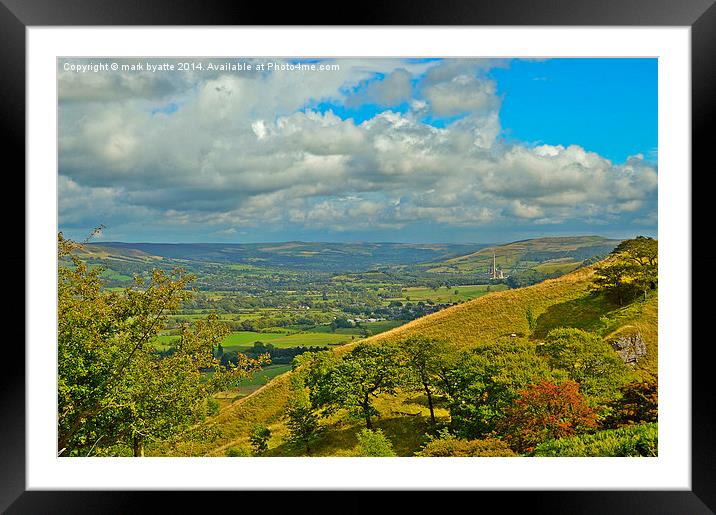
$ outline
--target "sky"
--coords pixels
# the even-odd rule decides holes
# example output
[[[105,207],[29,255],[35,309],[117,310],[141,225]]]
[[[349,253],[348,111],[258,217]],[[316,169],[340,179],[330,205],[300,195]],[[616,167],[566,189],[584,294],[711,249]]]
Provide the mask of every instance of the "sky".
[[[271,241],[504,242],[543,236],[594,235],[622,238],[657,234],[657,59],[400,59],[396,58],[328,59],[58,59],[58,192],[59,228],[67,237],[83,240],[100,224],[105,227],[98,240],[134,242],[267,242]]]

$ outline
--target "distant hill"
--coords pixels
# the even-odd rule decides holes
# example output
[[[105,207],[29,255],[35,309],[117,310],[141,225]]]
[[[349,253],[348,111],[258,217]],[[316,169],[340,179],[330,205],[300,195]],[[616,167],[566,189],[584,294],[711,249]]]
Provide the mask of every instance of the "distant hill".
[[[166,260],[192,261],[228,264],[243,264],[267,267],[277,267],[310,270],[337,271],[361,271],[383,266],[408,265],[452,258],[474,252],[487,246],[487,244],[358,243],[287,242],[277,243],[224,244],[216,243],[138,243],[106,242],[86,244],[88,257],[105,258],[116,258],[133,261]]]
[[[414,334],[422,334],[448,340],[467,348],[504,339],[536,343],[551,329],[557,327],[574,327],[597,332],[607,337],[627,327],[632,331],[639,331],[646,345],[647,355],[638,365],[638,369],[653,373],[657,372],[657,328],[658,300],[656,291],[646,300],[618,308],[609,304],[600,296],[590,294],[589,287],[594,275],[594,266],[588,266],[563,276],[528,287],[493,293],[415,320],[397,328],[364,340],[376,343],[388,340],[399,340]],[[283,418],[288,405],[290,376],[287,372],[250,396],[235,402],[207,421],[206,428],[214,431],[216,438],[201,442],[180,442],[161,450],[159,454],[180,455],[224,455],[229,446],[246,445],[251,424],[262,423],[269,425],[276,437],[287,434]],[[405,441],[406,425],[416,424],[415,410],[419,412],[425,408],[404,396],[401,400],[387,400],[379,408],[383,415],[378,424],[395,443]],[[325,454],[340,454],[343,445],[349,445],[342,435],[349,433],[347,429],[336,429],[327,439]],[[525,313],[529,307],[538,322],[536,328],[530,333]],[[347,344],[332,351],[340,354],[349,351],[355,344]],[[578,248],[587,242],[583,241],[573,245]],[[403,455],[409,455],[410,448],[406,448]]]
[[[433,272],[452,272],[459,273],[480,271],[486,273],[493,264],[493,252],[498,269],[509,274],[529,269],[548,274],[558,271],[562,273],[576,269],[584,260],[609,254],[622,240],[610,239],[598,236],[575,236],[573,237],[550,237],[522,240],[498,246],[489,246],[472,253],[424,264],[426,271]]]
[[[281,268],[333,272],[356,272],[382,268],[416,266],[424,273],[488,273],[494,250],[498,267],[507,274],[528,269],[534,269],[547,275],[575,270],[586,259],[608,254],[621,241],[595,236],[574,237],[555,237],[524,240],[501,245],[481,244],[383,243],[342,243],[296,242],[236,244],[204,243],[129,243],[115,242],[87,243],[80,255],[98,261],[103,261],[111,267],[111,263],[141,265],[162,263],[184,262],[240,264],[270,268]]]

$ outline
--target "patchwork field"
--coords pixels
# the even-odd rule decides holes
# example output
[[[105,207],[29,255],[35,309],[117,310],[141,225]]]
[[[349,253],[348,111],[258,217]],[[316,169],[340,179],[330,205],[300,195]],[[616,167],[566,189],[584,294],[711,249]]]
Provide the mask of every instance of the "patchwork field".
[[[236,388],[218,394],[213,397],[222,402],[222,407],[233,401],[246,396],[254,392],[263,386],[269,383],[272,379],[290,370],[292,365],[270,365],[257,372],[252,377],[241,382]]]
[[[313,346],[322,347],[329,345],[338,345],[352,340],[355,333],[348,334],[342,333],[318,332],[298,332],[294,333],[280,332],[269,332],[265,333],[240,331],[229,334],[222,342],[222,346],[225,351],[240,351],[248,349],[256,342],[269,343],[279,348],[300,347],[309,347]],[[159,337],[160,348],[165,349],[172,343],[178,341],[178,336],[164,335]]]

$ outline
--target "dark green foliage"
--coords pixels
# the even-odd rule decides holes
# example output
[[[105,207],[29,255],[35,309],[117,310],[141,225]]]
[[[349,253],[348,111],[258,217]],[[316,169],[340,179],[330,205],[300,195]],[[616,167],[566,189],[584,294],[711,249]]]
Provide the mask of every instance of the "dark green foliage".
[[[532,269],[518,272],[512,274],[506,279],[506,283],[512,288],[520,288],[536,284],[543,281],[548,278],[548,275]]]
[[[524,341],[505,340],[479,346],[469,353],[460,353],[455,355],[454,362],[447,364],[441,373],[440,388],[446,399],[451,418],[450,428],[459,438],[471,439],[483,438],[495,431],[506,410],[513,402],[519,389],[542,377],[564,377],[559,373],[552,373],[544,360],[537,356],[532,345]]]
[[[654,423],[634,425],[616,429],[602,430],[595,433],[547,441],[537,446],[531,456],[615,457],[654,457],[658,455],[658,424]]]
[[[256,424],[251,429],[249,436],[249,440],[252,446],[254,453],[259,456],[265,453],[268,449],[268,442],[272,433],[269,428],[261,424]]]
[[[341,407],[347,408],[352,415],[364,418],[367,428],[372,428],[371,417],[379,414],[373,405],[373,399],[382,393],[394,394],[396,390],[404,381],[404,371],[395,348],[391,345],[375,345],[360,343],[348,354],[342,358],[337,358],[327,353],[315,353],[316,357],[310,364],[306,377],[306,383],[310,389],[310,399],[314,406],[323,408],[329,413]]]
[[[328,347],[313,346],[309,347],[302,346],[281,348],[277,347],[270,343],[264,343],[257,340],[250,349],[240,352],[234,351],[223,353],[221,360],[221,364],[235,363],[240,359],[239,354],[243,355],[256,359],[260,356],[267,355],[271,361],[271,364],[291,364],[295,357],[307,352],[318,352],[328,350]]]
[[[530,331],[534,331],[536,329],[537,325],[537,319],[534,314],[531,308],[529,307],[525,310],[525,315]]]
[[[169,273],[156,269],[147,281],[136,277],[134,285],[119,292],[105,291],[99,278],[100,268],[91,269],[74,254],[81,246],[65,239],[60,232],[58,236],[58,389],[58,451],[62,456],[103,455],[123,452],[116,449],[130,449],[135,456],[143,456],[145,442],[165,439],[200,421],[206,415],[205,400],[217,391],[226,389],[259,368],[263,360],[240,359],[238,366],[222,367],[214,356],[214,349],[228,332],[213,314],[193,325],[179,326],[179,339],[170,355],[161,356],[155,351],[154,340],[166,321],[169,312],[176,309],[191,294],[186,288],[191,279],[181,268]],[[214,372],[209,376],[203,373],[209,370]]]
[[[595,403],[604,403],[614,399],[619,395],[618,389],[630,379],[630,371],[612,347],[598,335],[574,328],[557,328],[549,332],[544,341],[539,343],[537,347],[538,354],[545,357],[551,368],[565,371],[569,378],[580,384],[582,393]]]
[[[218,414],[219,412],[219,404],[216,400],[212,398],[208,398],[207,401],[207,409],[206,411],[208,416],[214,416]]]
[[[442,383],[442,389],[446,396],[451,418],[450,425],[453,432],[462,438],[479,438],[494,430],[496,422],[502,415],[504,408],[509,405],[514,396],[512,389],[497,377],[499,373],[498,367],[472,354],[467,354],[458,361],[453,369],[446,371]]]
[[[288,417],[287,426],[289,430],[288,442],[293,448],[310,456],[311,452],[311,446],[319,437],[323,430],[316,410],[309,405],[294,404],[288,411]]]
[[[644,380],[632,382],[623,386],[620,390],[622,396],[610,404],[610,413],[602,425],[608,428],[616,428],[641,423],[658,422],[658,382],[656,376]]]
[[[426,394],[432,423],[435,424],[434,405],[433,399],[434,391],[438,386],[442,370],[447,368],[452,359],[449,355],[451,349],[450,345],[446,342],[416,334],[398,343],[397,347],[400,352],[401,361],[405,364],[406,374],[406,386]]]

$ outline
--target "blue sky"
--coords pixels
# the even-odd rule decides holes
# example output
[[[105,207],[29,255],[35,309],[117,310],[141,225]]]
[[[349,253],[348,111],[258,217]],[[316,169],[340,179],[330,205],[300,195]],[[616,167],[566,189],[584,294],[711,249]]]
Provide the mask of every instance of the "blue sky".
[[[60,229],[72,238],[82,238],[99,223],[107,226],[103,239],[116,241],[239,242],[300,240],[323,241],[374,241],[495,242],[550,235],[599,234],[612,237],[657,234],[657,59],[554,59],[550,60],[400,59],[312,59],[313,64],[338,64],[338,71],[147,73],[136,72],[74,73],[59,71],[59,193]],[[307,63],[296,58],[285,63]]]
[[[654,161],[658,138],[658,114],[657,59],[617,58],[573,59],[565,58],[540,61],[513,60],[508,67],[492,69],[488,75],[496,80],[499,94],[504,98],[500,113],[505,138],[531,144],[576,144],[616,162],[624,162],[630,155],[641,154]],[[340,102],[311,102],[308,107],[323,112],[330,110],[343,119],[352,118],[359,124],[385,110],[386,106],[370,103],[348,107]],[[444,127],[465,114],[449,117],[423,117],[424,122],[437,127]],[[391,111],[406,113],[409,108],[408,102],[390,106]],[[378,82],[384,79],[384,74],[377,74],[373,80]],[[415,89],[419,81],[416,77],[411,83]],[[353,91],[366,90],[366,84]]]
[[[506,136],[527,142],[540,142],[552,144],[577,144],[617,162],[623,162],[628,156],[640,153],[653,160],[658,141],[658,110],[657,59],[613,59],[556,59],[538,62],[530,61],[514,61],[509,68],[493,70],[492,74],[497,81],[499,93],[504,94],[501,116]]]

